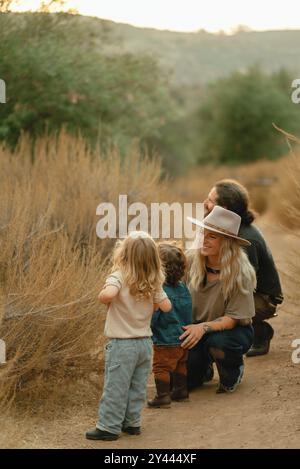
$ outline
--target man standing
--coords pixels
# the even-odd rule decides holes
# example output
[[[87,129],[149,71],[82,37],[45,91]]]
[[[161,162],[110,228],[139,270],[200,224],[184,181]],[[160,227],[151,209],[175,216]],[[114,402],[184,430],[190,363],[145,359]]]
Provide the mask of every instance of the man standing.
[[[277,305],[282,303],[283,299],[279,276],[270,250],[266,243],[262,234],[256,226],[252,224],[255,218],[255,214],[249,208],[249,196],[246,188],[236,181],[228,179],[224,179],[216,183],[209,193],[207,198],[204,202],[205,217],[210,212],[215,205],[219,205],[240,215],[242,220],[240,229],[239,236],[248,240],[251,242],[251,246],[245,248],[251,263],[256,270],[257,282],[257,287],[254,295],[255,305],[255,317],[253,318],[254,338],[253,345],[246,355],[248,357],[267,354],[270,346],[270,342],[274,335],[274,331],[272,327],[266,320],[271,318],[277,316],[276,311]]]

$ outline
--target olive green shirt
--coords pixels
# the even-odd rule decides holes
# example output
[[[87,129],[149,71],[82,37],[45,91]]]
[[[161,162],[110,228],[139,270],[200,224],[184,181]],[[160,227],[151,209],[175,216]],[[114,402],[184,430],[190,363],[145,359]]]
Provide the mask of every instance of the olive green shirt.
[[[223,294],[221,290],[221,283],[219,279],[209,282],[207,281],[206,285],[200,285],[195,291],[193,288],[189,287],[192,298],[192,306],[193,322],[201,322],[212,321],[219,317],[226,316],[239,320],[241,325],[251,324],[251,318],[255,315],[255,310],[253,292],[249,287],[249,291],[245,294],[239,291],[237,291],[225,302]]]

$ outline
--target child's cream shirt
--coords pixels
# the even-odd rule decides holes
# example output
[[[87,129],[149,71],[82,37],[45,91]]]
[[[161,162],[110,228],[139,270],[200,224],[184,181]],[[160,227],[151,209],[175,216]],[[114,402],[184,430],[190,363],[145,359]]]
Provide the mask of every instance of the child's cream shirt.
[[[127,338],[150,337],[152,333],[150,325],[153,312],[153,304],[162,302],[167,296],[162,287],[154,294],[153,298],[145,300],[138,300],[130,294],[128,286],[124,283],[121,271],[115,271],[106,279],[105,286],[112,285],[119,288],[119,293],[111,302],[108,309],[104,331],[105,335],[110,338]]]

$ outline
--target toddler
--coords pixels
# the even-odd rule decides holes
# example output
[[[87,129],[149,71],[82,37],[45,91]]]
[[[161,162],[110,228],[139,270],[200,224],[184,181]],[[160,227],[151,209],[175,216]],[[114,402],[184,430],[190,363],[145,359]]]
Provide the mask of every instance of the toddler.
[[[188,398],[187,384],[187,362],[188,350],[181,347],[179,337],[183,332],[182,326],[184,326],[192,323],[192,303],[191,296],[187,287],[181,280],[185,274],[187,262],[184,252],[178,247],[174,245],[165,243],[159,244],[159,252],[160,256],[166,276],[163,288],[172,304],[172,311],[166,316],[160,308],[153,315],[151,326],[153,334],[152,338],[154,346],[153,371],[155,379],[157,393],[153,400],[148,401],[148,407],[170,407],[171,399],[178,401],[184,400]],[[172,377],[172,393],[170,389],[170,374]]]

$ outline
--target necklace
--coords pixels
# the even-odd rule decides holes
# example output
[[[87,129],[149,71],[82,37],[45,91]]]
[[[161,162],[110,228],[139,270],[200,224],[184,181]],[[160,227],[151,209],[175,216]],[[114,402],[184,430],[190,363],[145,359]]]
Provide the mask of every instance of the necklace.
[[[214,274],[220,274],[220,270],[219,269],[215,269],[210,267],[206,265],[206,271]]]

